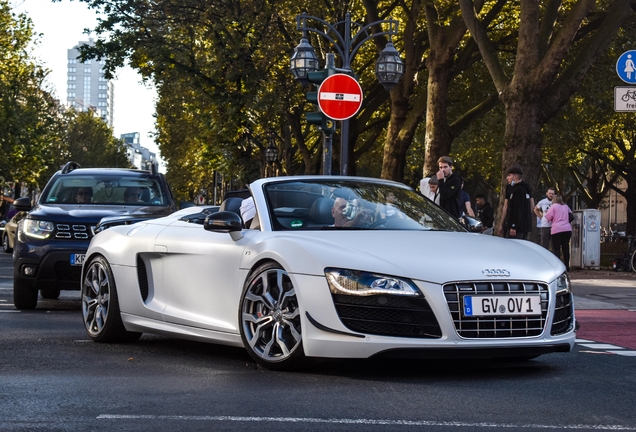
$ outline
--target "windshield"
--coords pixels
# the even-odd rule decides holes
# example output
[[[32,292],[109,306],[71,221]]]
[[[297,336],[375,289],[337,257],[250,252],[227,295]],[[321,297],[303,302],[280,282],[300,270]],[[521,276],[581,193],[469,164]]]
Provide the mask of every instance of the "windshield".
[[[39,201],[44,204],[78,204],[144,206],[166,206],[168,201],[160,186],[159,181],[154,179],[134,176],[125,176],[114,173],[106,175],[99,175],[77,174],[60,176],[48,187],[44,191]]]
[[[405,186],[385,184],[367,181],[327,180],[311,181],[295,181],[274,183],[264,185],[264,191],[275,230],[356,229],[401,230],[427,230],[466,231],[457,221],[432,202]]]

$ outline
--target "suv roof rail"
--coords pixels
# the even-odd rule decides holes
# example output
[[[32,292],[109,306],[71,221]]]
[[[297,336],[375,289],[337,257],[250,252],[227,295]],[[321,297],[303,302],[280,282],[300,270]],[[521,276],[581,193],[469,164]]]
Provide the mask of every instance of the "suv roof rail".
[[[146,163],[147,170],[149,170],[153,176],[157,175],[158,173],[157,163],[156,162],[148,161]]]
[[[62,169],[62,174],[66,174],[78,168],[82,168],[81,167],[78,163],[73,161],[70,161],[66,163]]]

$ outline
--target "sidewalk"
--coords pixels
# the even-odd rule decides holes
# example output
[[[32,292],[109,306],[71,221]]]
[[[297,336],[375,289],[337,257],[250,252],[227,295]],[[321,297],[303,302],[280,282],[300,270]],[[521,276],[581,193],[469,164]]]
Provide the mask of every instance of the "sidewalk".
[[[600,270],[579,270],[573,269],[570,273],[570,277],[572,285],[572,289],[575,299],[575,310],[606,310],[610,309],[629,310],[636,310],[636,273],[632,272],[618,272],[606,269]]]

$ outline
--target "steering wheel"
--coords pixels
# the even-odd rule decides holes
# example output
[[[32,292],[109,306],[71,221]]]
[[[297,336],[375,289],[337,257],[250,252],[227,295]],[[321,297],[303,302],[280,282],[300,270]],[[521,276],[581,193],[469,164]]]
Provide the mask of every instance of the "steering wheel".
[[[388,219],[379,219],[374,222],[368,225],[369,230],[370,229],[374,229],[385,225],[388,221]]]

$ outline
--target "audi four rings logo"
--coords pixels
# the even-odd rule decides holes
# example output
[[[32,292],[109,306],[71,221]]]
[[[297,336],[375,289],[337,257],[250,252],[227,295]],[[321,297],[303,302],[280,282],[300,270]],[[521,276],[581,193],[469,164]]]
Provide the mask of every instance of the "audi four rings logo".
[[[509,277],[510,276],[510,272],[508,270],[504,269],[484,269],[482,272],[485,276],[490,277],[501,276],[505,277]]]

